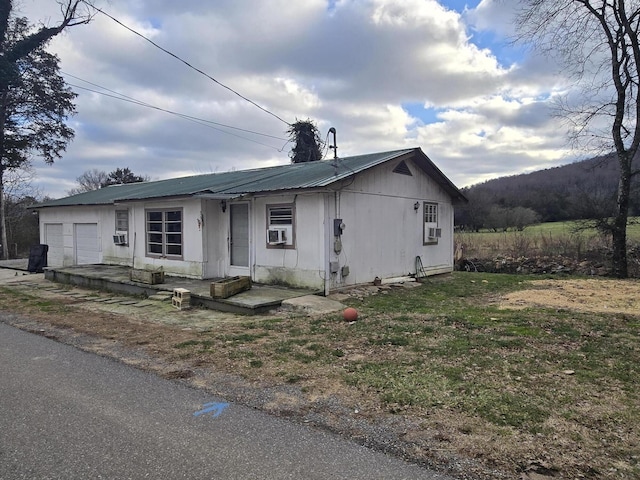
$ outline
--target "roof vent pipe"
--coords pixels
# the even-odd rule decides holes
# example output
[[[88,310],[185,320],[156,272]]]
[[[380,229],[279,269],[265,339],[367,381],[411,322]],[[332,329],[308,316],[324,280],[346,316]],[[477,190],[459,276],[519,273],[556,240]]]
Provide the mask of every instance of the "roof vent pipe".
[[[334,135],[333,136],[333,145],[328,146],[331,150],[332,148],[334,152],[334,159],[332,164],[334,168],[334,175],[337,176],[338,174],[338,166],[337,161],[338,157],[337,152],[338,146],[337,148],[336,130],[333,126],[329,129],[329,133]]]
[[[333,145],[330,145],[329,148],[334,150],[334,160],[338,158],[337,153],[337,149],[338,149],[337,145],[336,136],[336,130],[333,126],[329,129],[329,133],[333,134]]]

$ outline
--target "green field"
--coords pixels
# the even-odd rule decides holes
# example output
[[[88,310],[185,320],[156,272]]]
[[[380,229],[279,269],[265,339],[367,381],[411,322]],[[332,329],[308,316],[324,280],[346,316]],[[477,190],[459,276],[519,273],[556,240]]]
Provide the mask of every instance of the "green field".
[[[512,231],[506,232],[495,232],[487,230],[483,230],[479,232],[472,232],[480,235],[493,236],[498,236],[507,233],[512,234],[523,233],[531,236],[540,235],[565,236],[576,234],[579,231],[580,223],[576,221],[566,221],[564,222],[550,222],[533,225],[527,227],[521,232]],[[629,224],[627,230],[627,234],[630,241],[640,241],[640,217],[634,217],[629,219]],[[597,236],[601,235],[595,229],[592,228],[581,231],[580,233],[587,236]]]
[[[516,256],[523,256],[560,255],[578,257],[589,251],[604,251],[610,249],[610,238],[598,232],[593,228],[580,228],[581,224],[576,221],[550,222],[530,226],[521,231],[496,232],[492,231],[468,232],[456,232],[455,237],[456,246],[464,245],[464,257],[492,258],[499,255]],[[630,246],[640,244],[640,217],[633,217],[630,221],[627,231],[627,239]]]

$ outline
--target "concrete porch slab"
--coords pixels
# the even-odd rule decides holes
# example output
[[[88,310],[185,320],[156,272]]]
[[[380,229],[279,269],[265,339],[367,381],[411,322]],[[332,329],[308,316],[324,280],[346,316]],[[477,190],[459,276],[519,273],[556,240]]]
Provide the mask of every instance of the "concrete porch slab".
[[[0,268],[4,268],[8,269],[24,271],[26,272],[28,269],[28,258],[22,258],[19,259],[0,260]]]
[[[280,306],[284,300],[304,296],[322,294],[305,289],[300,289],[254,284],[251,289],[225,299],[212,298],[210,294],[210,283],[216,279],[201,280],[165,275],[165,283],[152,285],[134,282],[129,279],[129,267],[108,265],[81,265],[70,267],[45,268],[44,277],[50,281],[117,293],[124,293],[130,295],[141,295],[149,297],[164,293],[172,293],[175,288],[183,288],[189,290],[191,294],[191,305],[204,307],[219,311],[252,315],[264,313]]]
[[[346,306],[340,302],[323,297],[314,295],[307,295],[284,300],[283,299],[281,307],[286,310],[302,311],[307,314],[327,314],[340,311],[346,308]]]

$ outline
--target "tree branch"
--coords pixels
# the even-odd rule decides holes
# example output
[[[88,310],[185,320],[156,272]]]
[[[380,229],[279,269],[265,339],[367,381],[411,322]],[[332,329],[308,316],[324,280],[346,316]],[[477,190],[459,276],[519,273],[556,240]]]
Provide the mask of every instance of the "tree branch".
[[[17,42],[10,50],[6,51],[4,56],[7,61],[11,63],[15,62],[46,43],[52,38],[68,27],[89,23],[92,19],[92,15],[87,8],[84,12],[80,12],[81,5],[91,6],[84,0],[67,0],[64,2],[59,2],[63,18],[57,26],[53,27],[46,27],[44,26],[34,33],[29,35]],[[11,3],[10,0],[0,0],[4,3],[6,2]]]

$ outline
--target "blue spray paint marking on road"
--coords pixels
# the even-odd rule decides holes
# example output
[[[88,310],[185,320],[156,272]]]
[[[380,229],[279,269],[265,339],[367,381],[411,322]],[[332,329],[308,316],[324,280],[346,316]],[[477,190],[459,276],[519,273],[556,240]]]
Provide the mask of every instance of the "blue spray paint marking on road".
[[[229,405],[228,403],[220,402],[211,402],[203,405],[203,409],[192,414],[197,417],[204,414],[211,413],[213,418],[216,418],[222,414],[223,412]]]

